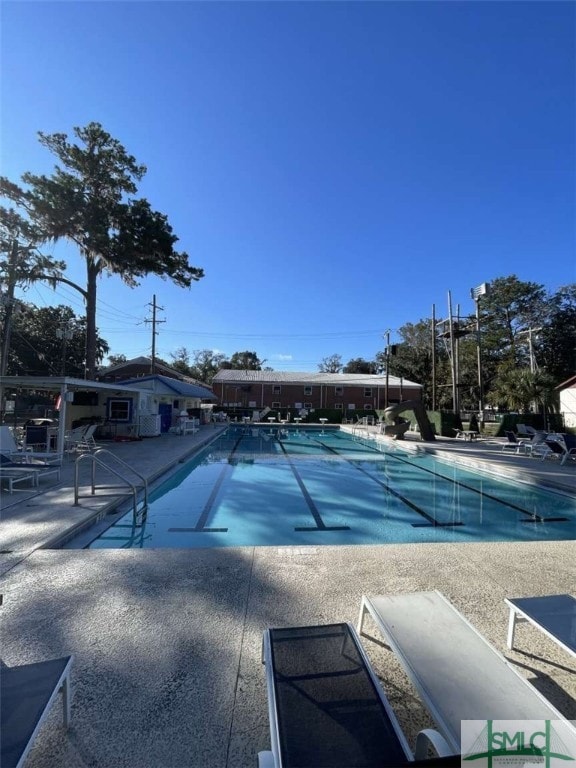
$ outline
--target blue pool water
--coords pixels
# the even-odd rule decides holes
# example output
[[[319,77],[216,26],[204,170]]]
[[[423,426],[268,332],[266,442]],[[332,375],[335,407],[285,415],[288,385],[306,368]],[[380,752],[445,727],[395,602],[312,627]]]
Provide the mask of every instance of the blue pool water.
[[[416,542],[524,541],[576,539],[576,500],[566,495],[547,492],[536,487],[497,480],[488,475],[468,471],[421,452],[409,452],[386,440],[385,446],[337,431],[231,427],[218,439],[151,493],[147,514],[134,518],[132,509],[90,544],[91,548],[155,547],[192,548],[221,546],[378,544]]]

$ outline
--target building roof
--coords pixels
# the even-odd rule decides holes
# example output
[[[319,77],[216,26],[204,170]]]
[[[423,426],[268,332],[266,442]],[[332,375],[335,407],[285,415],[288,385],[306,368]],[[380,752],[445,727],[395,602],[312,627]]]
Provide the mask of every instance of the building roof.
[[[211,390],[205,387],[169,377],[160,375],[151,375],[128,380],[120,381],[115,384],[117,388],[125,386],[129,388],[134,388],[148,390],[152,389],[157,394],[177,395],[184,397],[215,401],[218,399]]]
[[[218,383],[224,384],[229,383],[239,384],[248,383],[269,383],[309,385],[355,386],[373,387],[386,386],[386,374],[356,374],[312,372],[260,371],[250,370],[220,369],[213,380],[213,384]],[[388,375],[388,385],[406,387],[421,388],[422,385],[394,376]]]
[[[574,388],[576,385],[576,375],[573,375],[568,379],[561,383],[554,388],[557,390],[562,390],[570,388]]]
[[[122,386],[129,382],[116,382],[112,383],[58,376],[6,376],[0,378],[0,385],[5,388],[45,390],[59,392],[63,389],[70,391],[83,391],[87,390],[96,391],[113,391],[118,392]],[[141,391],[132,386],[131,391]]]
[[[102,375],[116,372],[128,367],[137,366],[148,367],[151,371],[152,362],[151,358],[146,356],[138,356],[138,357],[123,361],[106,367],[102,367],[98,369],[98,375]],[[155,361],[155,366],[159,368],[174,370],[175,373],[179,373],[176,370],[159,361]]]
[[[151,374],[152,368],[152,358],[145,356],[140,356],[114,365],[99,369],[97,375],[101,377],[109,376],[115,374],[121,374],[124,369],[132,373],[131,379],[135,378],[134,373],[131,369],[138,368],[144,369],[144,375],[162,375],[166,374],[170,377],[191,383],[198,383],[197,380],[184,374],[180,371],[156,359],[154,363],[155,374]]]

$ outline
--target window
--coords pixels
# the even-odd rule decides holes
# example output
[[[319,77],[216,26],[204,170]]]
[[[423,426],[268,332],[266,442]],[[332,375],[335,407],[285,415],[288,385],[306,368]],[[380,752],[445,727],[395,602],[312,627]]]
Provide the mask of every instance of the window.
[[[109,398],[107,404],[107,417],[110,421],[121,422],[130,422],[132,419],[132,399],[128,398]]]
[[[312,409],[312,403],[306,403],[305,401],[304,406],[304,408],[308,410]]]
[[[281,392],[281,385],[273,385],[272,388],[272,393],[275,394],[280,394]]]
[[[370,403],[366,404],[364,404],[364,410],[372,410],[373,408],[372,404]]]
[[[343,395],[343,386],[339,385],[340,386],[335,386],[334,391],[335,389],[335,395]]]
[[[372,388],[366,387],[368,388],[364,388],[364,397],[371,397],[372,395]]]
[[[335,409],[338,410],[342,410],[343,408],[343,404],[341,403],[335,403],[334,406]]]
[[[355,410],[355,404],[348,404],[347,409],[350,410]]]
[[[311,396],[312,394],[312,386],[305,386],[304,389],[304,395]]]
[[[281,407],[281,403],[279,402],[272,402],[271,408],[274,409],[280,409]]]
[[[298,402],[294,404],[294,407],[297,409],[302,409],[303,405],[301,402]]]

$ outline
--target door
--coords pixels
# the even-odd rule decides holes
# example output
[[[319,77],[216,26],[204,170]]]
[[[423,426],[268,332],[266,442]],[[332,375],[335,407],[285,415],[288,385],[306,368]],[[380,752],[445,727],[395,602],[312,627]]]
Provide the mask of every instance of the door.
[[[161,433],[167,433],[172,425],[172,403],[160,403],[158,407],[158,412],[161,418]]]

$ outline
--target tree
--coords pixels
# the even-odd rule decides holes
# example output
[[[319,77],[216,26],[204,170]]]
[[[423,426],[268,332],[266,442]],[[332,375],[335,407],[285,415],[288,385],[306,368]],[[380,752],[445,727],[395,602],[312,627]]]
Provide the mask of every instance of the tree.
[[[109,354],[107,358],[108,364],[110,366],[114,366],[122,364],[127,362],[127,357],[123,354]]]
[[[210,384],[213,378],[222,365],[226,360],[225,355],[207,349],[190,352],[186,347],[180,347],[170,354],[172,361],[172,367],[184,375],[195,379],[204,383]]]
[[[258,358],[256,352],[248,351],[241,352],[235,352],[230,358],[227,364],[225,362],[221,367],[232,369],[245,370],[253,370],[260,371],[265,361]]]
[[[63,262],[55,261],[39,252],[37,248],[41,235],[37,228],[27,219],[14,210],[0,206],[0,285],[3,293],[0,340],[0,376],[7,372],[13,313],[15,305],[15,291],[17,287],[24,288],[44,275],[55,276],[60,275],[65,266]]]
[[[362,374],[376,374],[378,370],[378,364],[374,361],[367,361],[361,357],[349,360],[342,370],[343,373],[351,374],[355,373]]]
[[[491,281],[489,293],[483,297],[480,303],[481,325],[485,355],[484,365],[489,374],[495,373],[496,368],[502,361],[508,361],[517,366],[527,366],[529,362],[529,354],[527,338],[524,334],[525,329],[539,327],[548,309],[546,290],[541,284],[521,281],[514,275],[504,278],[498,278]]]
[[[338,354],[334,354],[330,356],[322,359],[321,363],[317,366],[320,372],[331,373],[341,373],[343,365],[341,356]]]
[[[488,399],[494,406],[522,413],[529,413],[533,404],[540,408],[547,409],[556,407],[558,395],[555,391],[555,380],[548,374],[540,371],[532,372],[528,368],[520,369],[504,363],[499,370],[494,382]]]
[[[576,372],[576,283],[561,288],[550,297],[548,314],[541,324],[542,330],[536,337],[536,355],[537,363],[542,367],[553,377],[557,384],[563,382]]]
[[[171,366],[185,376],[191,376],[190,363],[190,354],[186,347],[180,347],[174,352],[169,354],[172,359]]]
[[[85,343],[86,323],[85,318],[76,316],[70,307],[64,306],[38,308],[31,304],[19,303],[19,309],[14,315],[12,339],[8,361],[8,375],[42,375],[46,376],[63,375],[84,379],[85,359]],[[100,362],[110,349],[107,342],[97,336],[97,358]]]
[[[153,210],[146,199],[135,199],[137,184],[146,172],[116,139],[112,138],[99,123],[90,123],[85,128],[76,127],[73,132],[80,143],[70,143],[65,133],[45,134],[39,131],[40,143],[55,155],[59,162],[51,176],[23,173],[22,180],[28,187],[23,189],[0,177],[0,193],[22,207],[41,232],[43,241],[67,238],[77,246],[86,264],[86,301],[87,323],[86,346],[86,374],[91,379],[96,371],[97,342],[96,314],[97,279],[104,274],[117,274],[128,285],[133,287],[139,284],[139,279],[151,273],[170,280],[182,287],[190,287],[192,282],[203,277],[203,270],[189,265],[187,253],[173,250],[177,240],[165,215]]]

